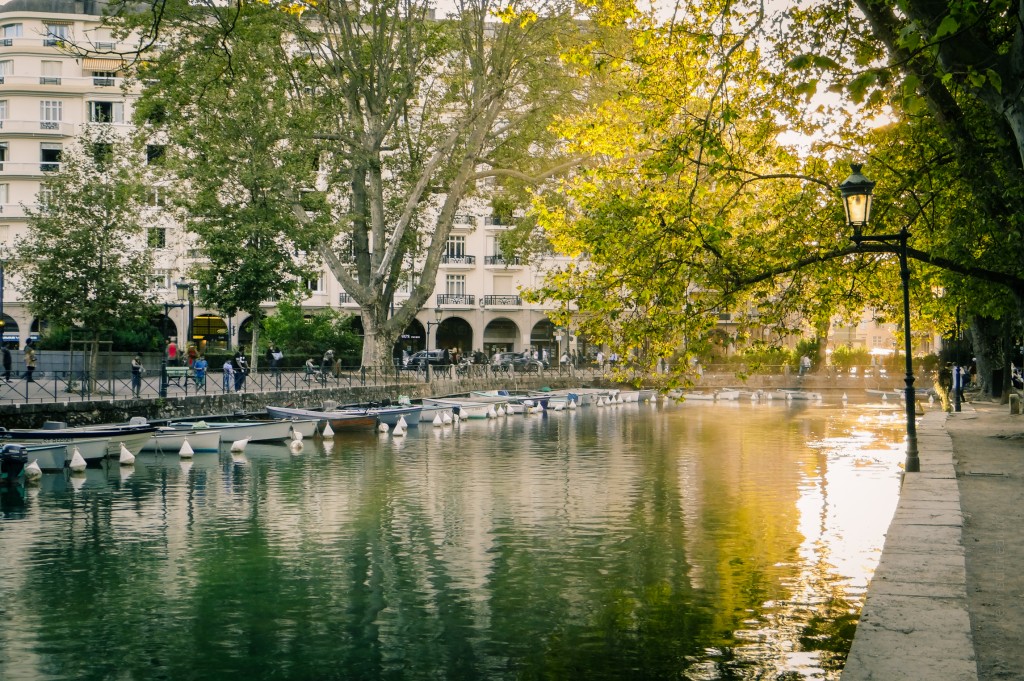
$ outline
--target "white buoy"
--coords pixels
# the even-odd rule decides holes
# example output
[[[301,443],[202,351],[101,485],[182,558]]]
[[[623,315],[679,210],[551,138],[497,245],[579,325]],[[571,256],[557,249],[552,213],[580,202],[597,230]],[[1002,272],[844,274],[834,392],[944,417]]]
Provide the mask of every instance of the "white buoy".
[[[933,394],[929,394],[929,404],[930,404],[934,403],[935,399],[934,395]]]
[[[178,453],[180,458],[185,459],[189,459],[193,457],[194,451],[187,439],[185,439],[182,444],[180,448]]]
[[[132,466],[135,462],[135,457],[122,441],[120,445],[119,463],[123,466]]]
[[[34,460],[24,467],[23,472],[26,480],[38,480],[42,475],[42,471],[37,460]]]
[[[848,397],[846,393],[844,392],[842,396],[842,400],[844,403],[848,401]]]
[[[322,435],[323,439],[328,440],[333,439],[335,433],[331,427],[329,422],[325,424],[325,426]]]
[[[576,401],[572,399],[569,399],[566,406],[568,410],[575,410],[577,407]]]
[[[597,402],[596,401],[596,406],[600,408],[606,406],[605,402],[603,397],[599,396]]]
[[[395,427],[392,432],[392,437],[404,437],[406,434],[406,428],[399,423]]]
[[[452,417],[452,422],[457,426],[459,425],[462,419],[459,413],[453,413]]]
[[[507,412],[503,406],[499,405],[496,410],[496,415],[500,417],[501,416],[506,416]]]
[[[887,396],[884,392],[882,395],[882,401],[887,401]]]
[[[244,452],[247,445],[251,438],[243,438],[233,442],[230,447],[230,451],[235,452]]]
[[[381,423],[378,425],[377,430],[380,433],[384,434],[388,432],[389,431],[389,427],[387,423]]]
[[[442,421],[443,425],[450,425],[453,420],[452,414],[445,410],[442,414]]]
[[[396,423],[396,428],[408,429],[408,424],[406,420],[405,421],[404,416],[400,416],[400,417],[397,424]]]
[[[487,418],[489,419],[493,419],[497,418],[497,413],[493,405],[491,405],[488,410],[487,414]]]
[[[438,428],[443,427],[443,421],[440,413],[435,413],[435,416],[432,422],[433,427]]]
[[[85,471],[87,464],[84,458],[77,447],[74,445],[72,458],[69,467],[73,473],[80,473]]]

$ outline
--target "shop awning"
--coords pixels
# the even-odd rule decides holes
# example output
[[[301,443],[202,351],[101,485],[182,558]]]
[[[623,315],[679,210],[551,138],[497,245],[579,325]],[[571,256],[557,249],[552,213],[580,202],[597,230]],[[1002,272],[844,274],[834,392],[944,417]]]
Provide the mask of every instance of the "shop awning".
[[[83,58],[83,69],[92,71],[113,72],[120,70],[124,67],[124,61],[120,59],[90,58]]]

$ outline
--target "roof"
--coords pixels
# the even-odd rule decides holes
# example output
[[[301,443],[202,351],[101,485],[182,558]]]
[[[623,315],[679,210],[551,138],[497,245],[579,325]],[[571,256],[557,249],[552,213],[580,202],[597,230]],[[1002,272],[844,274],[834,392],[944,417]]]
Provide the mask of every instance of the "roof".
[[[8,0],[0,4],[0,13],[15,12],[32,12],[52,14],[82,14],[102,16],[107,6],[107,0]]]

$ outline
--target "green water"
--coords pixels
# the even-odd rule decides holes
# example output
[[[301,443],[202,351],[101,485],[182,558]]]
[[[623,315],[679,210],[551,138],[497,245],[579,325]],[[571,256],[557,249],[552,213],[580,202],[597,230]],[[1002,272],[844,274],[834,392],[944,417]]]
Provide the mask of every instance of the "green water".
[[[182,462],[175,456],[142,456],[132,469],[89,470],[84,477],[45,474],[41,484],[3,493],[0,513],[0,680],[175,679],[837,679],[898,493],[902,424],[899,407],[794,406],[781,404],[628,405],[464,423],[460,428],[412,428],[404,439],[374,434],[339,436],[331,444],[306,440],[300,453],[281,445],[250,445],[242,457],[225,451]]]

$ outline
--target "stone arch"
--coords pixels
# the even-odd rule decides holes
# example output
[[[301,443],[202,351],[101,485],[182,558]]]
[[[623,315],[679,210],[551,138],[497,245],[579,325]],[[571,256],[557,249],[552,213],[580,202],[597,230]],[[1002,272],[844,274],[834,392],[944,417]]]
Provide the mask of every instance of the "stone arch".
[[[442,320],[437,330],[437,349],[457,349],[461,355],[473,352],[474,333],[471,325],[464,319],[458,316],[454,316]]]
[[[485,327],[483,335],[483,350],[490,358],[496,352],[514,351],[521,343],[521,333],[517,324],[509,318],[500,317],[490,321]]]

